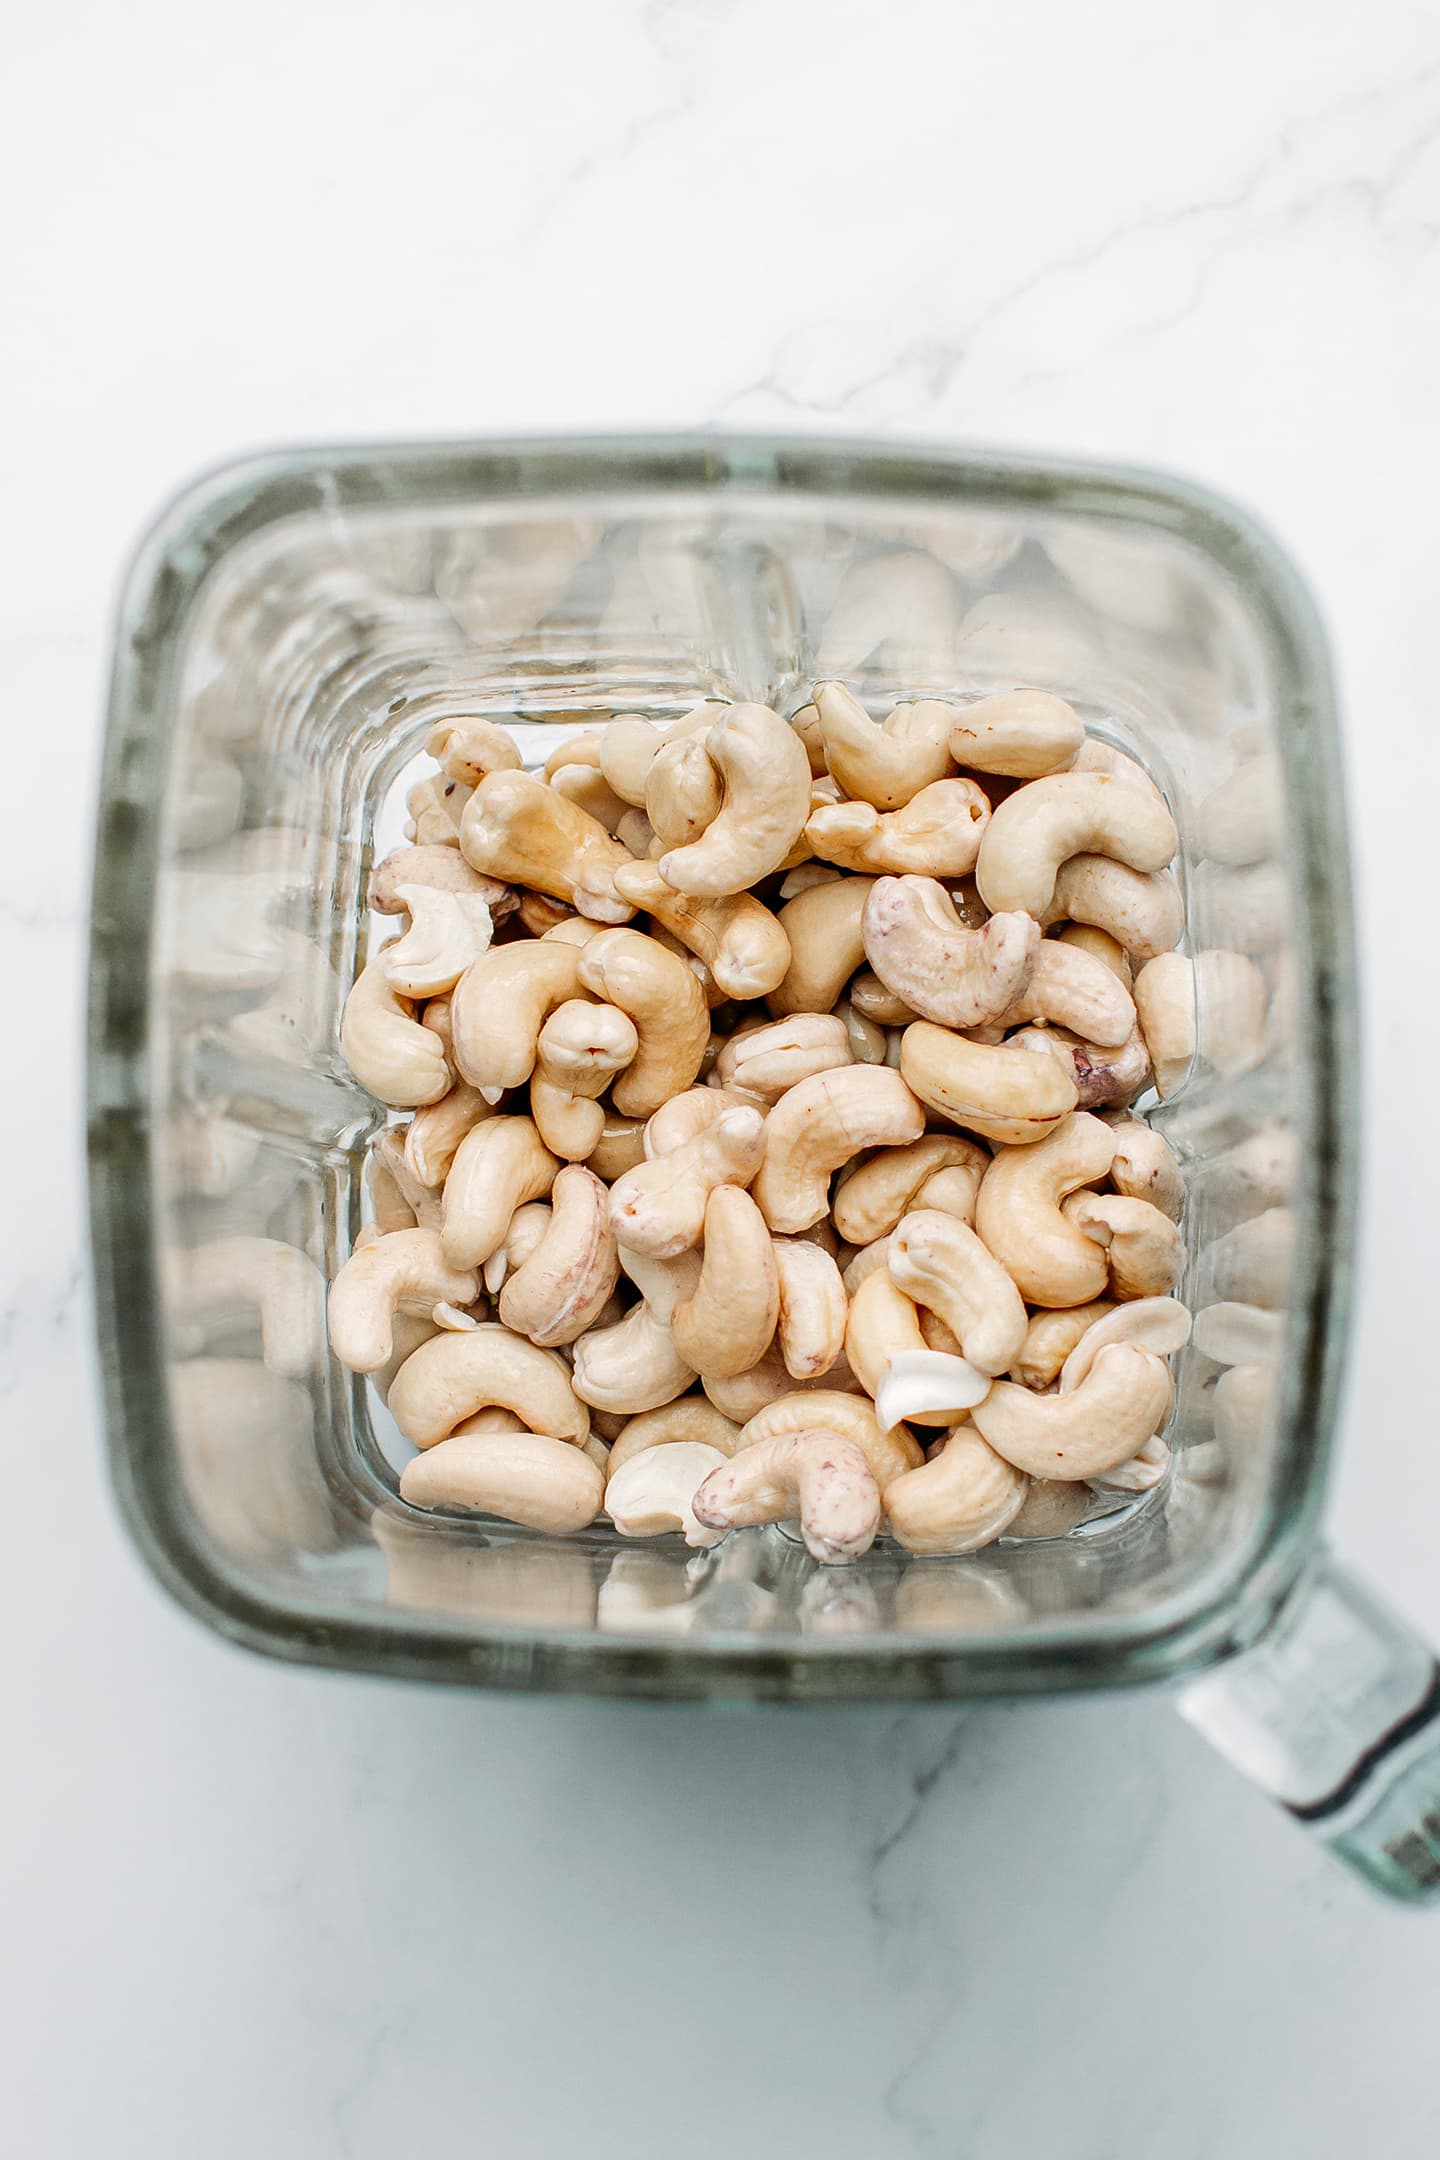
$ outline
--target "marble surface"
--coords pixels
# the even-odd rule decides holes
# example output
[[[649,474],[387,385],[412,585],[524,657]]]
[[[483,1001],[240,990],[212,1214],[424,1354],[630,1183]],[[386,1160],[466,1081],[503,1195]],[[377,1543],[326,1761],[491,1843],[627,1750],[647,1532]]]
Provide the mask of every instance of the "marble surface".
[[[920,0],[634,0],[312,8],[255,0],[233,18],[153,0],[110,11],[62,3],[25,22],[23,84],[4,133],[9,350],[0,686],[10,808],[0,868],[0,953],[19,1002],[4,1068],[7,1233],[0,1251],[0,1388],[11,1483],[6,1561],[0,2064],[14,2150],[56,2160],[373,2160],[395,2153],[717,2155],[737,2149],[1002,2160],[1340,2160],[1361,2145],[1396,2160],[1433,2153],[1440,1926],[1372,1903],[1233,1777],[1157,1698],[935,1713],[728,1717],[443,1695],[266,1667],[204,1635],[159,1595],[123,1539],[102,1475],[83,1260],[79,1032],[89,805],[118,568],[159,499],[204,461],[276,439],[702,422],[937,435],[1174,465],[1248,501],[1284,536],[1321,597],[1346,700],[1363,957],[1368,1199],[1335,1538],[1440,1640],[1440,1456],[1422,1346],[1433,1334],[1440,1024],[1429,945],[1440,767],[1432,669],[1440,435],[1440,24],[1427,0],[1220,0],[1184,13],[1133,0],[1001,10]]]

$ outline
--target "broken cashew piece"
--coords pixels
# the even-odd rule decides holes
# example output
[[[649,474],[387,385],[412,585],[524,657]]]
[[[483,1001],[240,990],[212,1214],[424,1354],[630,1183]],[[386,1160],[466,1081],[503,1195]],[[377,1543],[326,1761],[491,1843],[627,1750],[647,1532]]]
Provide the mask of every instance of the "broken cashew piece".
[[[704,1257],[695,1291],[676,1307],[671,1324],[676,1351],[698,1372],[732,1378],[754,1367],[771,1343],[779,1316],[779,1279],[767,1223],[750,1194],[737,1185],[720,1185],[711,1190],[704,1213]]]
[[[442,1333],[421,1344],[402,1365],[389,1387],[389,1409],[403,1435],[419,1448],[428,1449],[450,1436],[459,1424],[483,1408],[496,1407],[512,1410],[532,1432],[546,1433],[577,1447],[589,1436],[588,1410],[576,1397],[567,1365],[555,1352],[539,1348],[499,1324],[487,1323],[465,1333]]]
[[[355,1372],[375,1373],[392,1358],[395,1318],[400,1312],[427,1318],[438,1302],[467,1307],[478,1297],[478,1280],[472,1269],[453,1267],[444,1255],[438,1231],[418,1228],[391,1231],[350,1255],[329,1287],[328,1321],[331,1346],[340,1362]]]
[[[837,1262],[823,1248],[804,1239],[772,1239],[774,1261],[777,1272],[779,1305],[776,1338],[786,1371],[796,1380],[812,1380],[830,1371],[843,1351],[848,1305]]]
[[[385,972],[386,947],[379,950],[358,975],[344,1004],[340,1033],[341,1050],[357,1085],[393,1107],[418,1107],[438,1101],[448,1091],[452,1078],[440,1038],[415,1019],[413,1005],[391,988]]]
[[[935,1458],[896,1480],[885,1496],[891,1534],[909,1551],[929,1554],[973,1552],[991,1543],[1009,1527],[1022,1507],[1030,1487],[1029,1477],[1006,1461],[981,1436],[972,1423],[955,1425]]]
[[[979,1045],[929,1022],[917,1022],[906,1029],[901,1041],[900,1072],[915,1096],[971,1132],[1007,1146],[1026,1146],[1046,1139],[1075,1108],[1078,1092],[1070,1072],[1052,1059],[1038,1057],[1020,1047]]]
[[[1054,1308],[1084,1304],[1105,1294],[1108,1278],[1107,1256],[1061,1209],[1061,1202],[1079,1187],[1097,1182],[1108,1172],[1116,1141],[1112,1129],[1088,1113],[1073,1113],[1046,1139],[1022,1148],[1002,1148],[981,1182],[976,1211],[976,1232],[1028,1302]],[[1046,1061],[1034,1057],[1036,1069],[1047,1069]]]
[[[729,1458],[715,1447],[684,1441],[659,1443],[629,1457],[626,1462],[610,1471],[604,1494],[604,1507],[621,1536],[644,1538],[680,1532],[690,1546],[701,1547],[715,1543],[724,1532],[701,1525],[692,1512],[692,1498],[707,1475]]]
[[[811,802],[811,777],[805,748],[789,725],[766,706],[742,703],[729,707],[706,735],[705,751],[721,779],[723,806],[699,839],[659,857],[661,877],[678,890],[706,898],[732,894],[751,888],[783,862],[806,824]]]
[[[814,808],[805,826],[805,837],[816,855],[845,869],[879,873],[914,873],[935,877],[961,877],[973,871],[990,811],[989,798],[975,781],[959,777],[935,781],[922,789],[900,810],[883,814],[867,802],[843,802]]]
[[[618,1251],[608,1225],[609,1195],[602,1182],[580,1164],[568,1164],[557,1172],[551,1193],[551,1215],[536,1249],[507,1276],[497,1307],[502,1324],[548,1349],[574,1340],[592,1326],[615,1287],[619,1272]]]
[[[955,763],[971,770],[1031,781],[1069,766],[1085,739],[1084,725],[1066,700],[1043,690],[1019,689],[985,696],[959,708],[949,738],[949,752]]]
[[[460,849],[475,869],[518,883],[575,907],[583,915],[600,923],[619,924],[628,920],[634,909],[620,897],[614,882],[615,872],[631,860],[628,850],[592,815],[535,777],[519,771],[495,771],[479,784],[465,807],[460,828]]]
[[[410,916],[409,930],[385,948],[384,966],[388,984],[404,997],[417,998],[441,994],[452,989],[470,963],[490,946],[493,928],[489,907],[484,899],[423,885],[408,885],[397,888]]]
[[[929,1349],[902,1353],[889,1362],[875,1397],[876,1417],[884,1431],[922,1417],[929,1423],[936,1412],[951,1420],[963,1415],[986,1396],[993,1379],[960,1355]]]
[[[920,1137],[924,1128],[924,1111],[899,1074],[885,1066],[852,1066],[818,1074],[789,1089],[770,1113],[765,1153],[754,1182],[754,1195],[773,1232],[783,1235],[805,1231],[827,1214],[830,1175],[864,1148],[907,1143]]]
[[[1169,1217],[1149,1202],[1117,1195],[1078,1192],[1063,1202],[1061,1211],[1066,1220],[1077,1227],[1107,1254],[1111,1293],[1120,1300],[1165,1298],[1180,1280],[1186,1262],[1186,1250],[1177,1227]]]
[[[830,681],[817,684],[814,701],[827,768],[848,798],[869,803],[881,811],[899,811],[925,787],[945,778],[953,770],[947,740],[956,717],[955,708],[932,699],[897,706],[883,727],[876,724],[851,692],[841,683]]]
[[[579,980],[584,989],[628,1015],[636,1029],[639,1044],[634,1058],[612,1087],[612,1102],[623,1115],[649,1116],[673,1095],[689,1088],[701,1068],[710,1037],[709,1012],[703,988],[685,962],[639,931],[608,931],[592,939],[579,953]]]
[[[862,1388],[878,1403],[892,1365],[930,1354],[915,1303],[898,1288],[885,1269],[876,1267],[857,1284],[851,1296],[845,1334],[845,1355]],[[943,1404],[934,1410],[917,1409],[913,1421],[923,1426],[943,1426],[952,1423],[956,1406]]]
[[[460,1268],[480,1266],[501,1245],[514,1212],[524,1204],[549,1193],[560,1164],[544,1145],[530,1117],[497,1115],[473,1127],[460,1144],[445,1183],[443,1199],[442,1240],[448,1262]]]
[[[400,1475],[400,1497],[419,1508],[454,1507],[483,1513],[551,1535],[565,1535],[588,1526],[600,1511],[606,1483],[604,1472],[581,1448],[532,1430],[510,1435],[459,1435],[446,1438],[408,1463]]]
[[[583,1161],[598,1143],[604,1130],[606,1112],[598,1099],[635,1057],[640,1040],[632,1019],[615,1006],[577,998],[566,1000],[550,1013],[539,1033],[530,1093],[531,1113],[546,1145],[556,1154],[573,1161]]]
[[[1016,1468],[1046,1479],[1089,1480],[1129,1461],[1158,1430],[1168,1412],[1173,1388],[1162,1359],[1132,1344],[1118,1342],[1100,1350],[1086,1379],[1069,1393],[1041,1395],[1007,1381],[997,1381],[983,1401],[972,1410],[971,1419],[984,1439]]]
[[[718,1185],[748,1185],[756,1174],[766,1147],[766,1123],[759,1110],[744,1106],[723,1109],[720,1117],[690,1140],[634,1167],[617,1180],[610,1192],[610,1223],[621,1245],[661,1260],[681,1253],[700,1241],[710,1192]]]
[[[1050,907],[1060,863],[1080,853],[1109,855],[1146,874],[1167,867],[1178,849],[1178,834],[1164,802],[1106,774],[1067,772],[1038,779],[1015,791],[995,808],[982,840],[976,871],[979,894],[992,911],[1023,910],[1038,918]]]
[[[1028,1324],[1024,1302],[1004,1266],[991,1253],[974,1229],[941,1211],[923,1210],[906,1215],[891,1238],[887,1264],[891,1278],[909,1299],[937,1313],[957,1338],[964,1359],[991,1377],[1007,1370],[1021,1352]]]
[[[964,1030],[1002,1019],[1021,996],[1036,966],[1042,942],[1039,926],[1029,914],[996,912],[979,932],[963,925],[943,885],[931,877],[908,876],[879,878],[865,901],[862,931],[866,956],[881,981],[917,1015]]]

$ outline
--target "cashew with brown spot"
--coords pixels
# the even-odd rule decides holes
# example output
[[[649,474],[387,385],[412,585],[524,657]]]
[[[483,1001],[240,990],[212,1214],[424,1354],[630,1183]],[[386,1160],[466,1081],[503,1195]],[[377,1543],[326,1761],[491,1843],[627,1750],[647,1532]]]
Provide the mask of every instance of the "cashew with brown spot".
[[[1027,1497],[1031,1480],[997,1453],[969,1423],[954,1426],[937,1457],[893,1482],[884,1499],[892,1535],[909,1551],[929,1554],[973,1552],[991,1543],[1010,1526]]]
[[[982,1180],[976,1208],[976,1232],[1027,1301],[1056,1308],[1090,1302],[1105,1293],[1108,1279],[1107,1256],[1079,1226],[1062,1215],[1061,1202],[1079,1187],[1096,1182],[1108,1173],[1115,1145],[1114,1133],[1102,1121],[1086,1113],[1072,1113],[1046,1139],[1025,1147],[1001,1149]]]
[[[791,964],[790,940],[776,915],[752,894],[743,892],[708,899],[676,892],[666,884],[654,862],[635,862],[616,873],[617,890],[674,936],[708,967],[718,988],[729,997],[746,1000],[767,996],[781,984]]]
[[[573,1161],[584,1161],[601,1138],[607,1113],[598,1099],[635,1057],[640,1039],[631,1018],[613,1005],[567,998],[549,1014],[539,1032],[530,1093],[531,1113],[545,1143],[557,1154]]]
[[[606,1475],[580,1448],[534,1430],[512,1435],[473,1435],[448,1437],[407,1464],[400,1477],[400,1497],[419,1508],[456,1507],[490,1515],[542,1532],[562,1536],[587,1527],[601,1510]]]
[[[846,869],[879,873],[916,873],[934,877],[961,877],[973,870],[990,812],[990,800],[976,782],[960,777],[938,780],[921,789],[902,809],[882,814],[869,803],[848,801],[813,808],[805,828],[805,837],[815,854]]]
[[[1163,1211],[1148,1202],[1119,1195],[1079,1192],[1062,1202],[1062,1216],[1096,1243],[1108,1258],[1111,1293],[1120,1300],[1165,1298],[1180,1280],[1186,1260],[1185,1246],[1176,1225]]]
[[[754,1367],[773,1339],[779,1314],[778,1272],[765,1219],[749,1194],[736,1185],[718,1185],[709,1194],[704,1217],[704,1259],[693,1294],[676,1307],[671,1324],[676,1350],[697,1372],[733,1377]]]
[[[1069,1393],[1041,1395],[1007,1381],[997,1381],[983,1401],[971,1411],[971,1420],[982,1436],[1007,1461],[1032,1476],[1066,1480],[1093,1478],[1130,1460],[1158,1430],[1168,1411],[1173,1389],[1162,1359],[1130,1343],[1117,1343],[1101,1349],[1084,1381]]]
[[[346,998],[340,1029],[341,1049],[356,1083],[380,1100],[397,1107],[415,1107],[436,1102],[447,1092],[452,1080],[439,1036],[423,1027],[414,1016],[414,1005],[391,989],[384,966],[386,948],[381,948],[362,970]]]
[[[496,924],[515,912],[519,897],[509,884],[476,871],[453,846],[412,846],[393,851],[372,872],[367,895],[369,907],[385,914],[405,912],[407,904],[401,896],[403,888],[418,886],[485,903]]]
[[[955,763],[976,771],[1030,780],[1059,771],[1070,764],[1086,738],[1082,722],[1067,701],[1044,690],[1018,689],[986,696],[958,709],[949,738],[949,752]]]
[[[776,1338],[787,1372],[796,1380],[811,1380],[829,1372],[842,1352],[849,1304],[835,1259],[818,1246],[802,1238],[772,1240],[778,1282],[779,1304]]]
[[[1055,1062],[1006,1045],[990,1046],[968,1042],[957,1034],[925,1021],[906,1028],[901,1045],[900,1071],[913,1093],[923,1102],[984,1139],[1020,1147],[1044,1140],[1074,1109],[1078,1093],[1072,1075]]]
[[[493,1117],[472,1128],[460,1144],[446,1180],[443,1198],[442,1239],[447,1259],[458,1267],[479,1266],[497,1249],[517,1208],[548,1193],[560,1166],[557,1158],[545,1147],[531,1118],[505,1115]]]
[[[700,1069],[710,1037],[709,1014],[704,992],[688,967],[654,940],[636,931],[615,930],[596,937],[579,952],[579,983],[596,998],[616,1006],[633,1021],[639,1040],[636,1055],[612,1087],[612,1102],[623,1115],[649,1116],[672,1095],[689,1087]]]
[[[1149,1201],[1177,1222],[1184,1206],[1185,1182],[1177,1157],[1164,1135],[1137,1119],[1115,1121],[1116,1147],[1109,1175],[1118,1192],[1130,1197]]]
[[[406,803],[415,845],[458,847],[462,815],[475,791],[438,773],[417,783],[407,792]]]
[[[779,910],[778,922],[789,943],[790,960],[784,976],[767,1001],[777,1016],[799,1012],[831,1012],[844,986],[866,958],[862,916],[874,879],[848,876],[808,888]]]
[[[755,1176],[766,1147],[766,1123],[759,1111],[744,1105],[723,1110],[720,1118],[690,1140],[634,1167],[614,1183],[610,1193],[610,1224],[621,1245],[658,1258],[672,1257],[697,1243],[702,1233],[706,1206],[712,1189],[721,1184],[748,1185]]]
[[[639,1304],[614,1325],[592,1328],[575,1342],[572,1386],[579,1400],[600,1409],[631,1414],[653,1409],[685,1393],[698,1375],[680,1356],[669,1328],[658,1319],[647,1303]]]
[[[866,802],[883,811],[898,811],[925,787],[944,778],[953,769],[947,742],[956,710],[936,700],[924,700],[895,707],[884,726],[877,726],[854,695],[839,682],[822,682],[815,687],[815,704],[827,767],[849,799]]]
[[[1144,1038],[1137,1024],[1123,1043],[1114,1047],[1085,1041],[1069,1030],[1044,1024],[1017,1029],[1005,1039],[1009,1046],[1037,1052],[1054,1060],[1075,1082],[1077,1109],[1092,1110],[1132,1101],[1150,1076],[1150,1059]]]
[[[853,1561],[870,1548],[881,1521],[881,1497],[862,1450],[853,1442],[819,1424],[810,1429],[748,1446],[710,1473],[691,1501],[693,1513],[702,1525],[722,1533],[738,1526],[781,1520],[798,1515],[806,1548],[815,1559],[829,1566]]]
[[[1161,801],[1107,774],[1071,772],[1040,778],[1017,790],[995,808],[982,840],[976,873],[980,894],[992,911],[1023,910],[1038,918],[1051,905],[1060,864],[1080,853],[1109,855],[1146,874],[1167,867],[1179,847],[1175,824]]]
[[[1176,1299],[1166,1296],[1143,1297],[1112,1308],[1089,1325],[1066,1357],[1059,1373],[1060,1393],[1069,1393],[1085,1379],[1101,1349],[1111,1342],[1130,1342],[1166,1358],[1182,1348],[1190,1338],[1193,1320],[1187,1308]]]
[[[707,898],[736,893],[754,886],[784,862],[805,824],[811,802],[811,777],[804,747],[787,723],[766,706],[743,703],[730,706],[708,732],[704,749],[719,775],[723,796],[721,808],[699,838],[658,858],[663,879],[680,891]]]
[[[790,1089],[770,1113],[765,1153],[754,1182],[754,1195],[773,1232],[792,1235],[818,1222],[827,1213],[829,1176],[864,1148],[905,1143],[921,1137],[925,1113],[899,1074],[886,1067],[848,1066],[840,1070],[820,1073]]]
[[[573,1341],[593,1325],[615,1286],[619,1272],[618,1251],[608,1223],[608,1192],[602,1183],[580,1164],[566,1164],[556,1175],[551,1194],[551,1215],[536,1249],[508,1274],[498,1304],[501,1323],[548,1349]]]
[[[865,901],[862,929],[866,956],[883,983],[923,1017],[958,1028],[969,1028],[1000,1019],[1021,995],[1035,968],[1042,941],[1038,923],[1023,913],[994,913],[981,931],[970,930],[962,924],[943,885],[928,877],[879,878]]]
[[[548,785],[524,772],[498,771],[483,779],[466,806],[460,829],[461,849],[474,868],[518,883],[574,906],[581,914],[601,923],[627,922],[634,910],[616,891],[614,873],[631,860],[628,851],[596,819]]]
[[[845,1023],[833,1015],[795,1014],[738,1033],[722,1046],[712,1070],[722,1085],[770,1105],[792,1087],[821,1072],[843,1068],[853,1063]]]
[[[511,1409],[532,1432],[544,1433],[578,1447],[589,1434],[588,1411],[575,1394],[567,1365],[555,1352],[537,1347],[501,1325],[489,1322],[467,1333],[441,1333],[418,1347],[397,1373],[389,1389],[389,1409],[403,1435],[419,1448],[429,1449],[453,1434],[458,1425],[484,1407]]]

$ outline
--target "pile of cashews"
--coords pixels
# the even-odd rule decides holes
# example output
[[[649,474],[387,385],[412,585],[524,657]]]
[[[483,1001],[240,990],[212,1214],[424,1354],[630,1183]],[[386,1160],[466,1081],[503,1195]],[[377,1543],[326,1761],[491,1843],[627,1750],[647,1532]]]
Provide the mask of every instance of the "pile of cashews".
[[[371,907],[407,921],[365,964],[345,1004],[341,1044],[357,1082],[407,1119],[376,1134],[366,1162],[371,1215],[329,1291],[329,1337],[338,1359],[373,1382],[416,1454],[399,1485],[415,1507],[472,1510],[559,1535],[607,1517],[621,1536],[712,1544],[737,1525],[795,1521],[818,1562],[853,1562],[883,1530],[914,1553],[966,1554],[1000,1537],[1063,1535],[1110,1495],[1151,1490],[1166,1473],[1171,1355],[1187,1341],[1181,1169],[1167,1141],[1128,1110],[1143,1087],[1174,1088],[1193,1056],[1195,991],[1167,804],[1138,763],[1087,733],[1067,701],[1037,690],[901,703],[879,724],[840,682],[824,682],[791,719],[753,703],[704,703],[666,727],[629,715],[564,741],[531,773],[506,729],[479,717],[438,722],[425,744],[439,770],[409,792],[409,841],[373,872]]]

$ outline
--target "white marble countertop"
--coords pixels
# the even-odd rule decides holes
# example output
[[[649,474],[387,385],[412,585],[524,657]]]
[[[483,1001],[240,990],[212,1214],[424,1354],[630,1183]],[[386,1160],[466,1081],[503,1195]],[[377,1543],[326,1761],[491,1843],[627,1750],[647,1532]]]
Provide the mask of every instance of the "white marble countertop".
[[[1429,948],[1440,775],[1433,664],[1440,423],[1440,20],[1425,0],[1220,0],[1183,14],[1138,0],[983,9],[933,0],[633,0],[312,8],[261,0],[224,19],[164,0],[108,11],[63,4],[29,17],[5,145],[10,356],[0,679],[11,813],[0,868],[0,953],[24,1001],[2,1081],[11,1148],[0,1281],[0,1386],[11,1483],[6,1567],[4,2111],[28,2160],[377,2160],[396,2153],[718,2155],[736,2150],[999,2160],[1326,2160],[1433,2155],[1440,1926],[1374,1904],[1231,1775],[1157,1698],[926,1713],[734,1716],[466,1697],[275,1668],[222,1646],[164,1600],[125,1542],[103,1477],[83,1262],[79,1022],[89,818],[111,608],[121,561],[158,500],[204,461],[277,439],[710,422],[929,435],[1153,461],[1189,472],[1259,509],[1313,580],[1334,637],[1346,710],[1364,972],[1368,1198],[1335,1536],[1440,1641],[1440,1461],[1425,1347],[1434,1337],[1440,1003]]]

